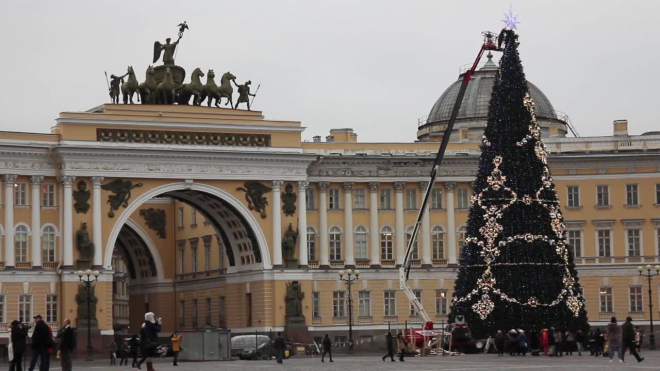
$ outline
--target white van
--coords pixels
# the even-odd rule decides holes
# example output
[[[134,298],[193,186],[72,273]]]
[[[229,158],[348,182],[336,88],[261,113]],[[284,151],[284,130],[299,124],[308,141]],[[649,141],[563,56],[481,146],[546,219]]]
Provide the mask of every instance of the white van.
[[[241,352],[241,351],[247,347],[255,348],[262,344],[270,342],[270,338],[265,335],[240,335],[231,338],[231,356],[238,356]]]

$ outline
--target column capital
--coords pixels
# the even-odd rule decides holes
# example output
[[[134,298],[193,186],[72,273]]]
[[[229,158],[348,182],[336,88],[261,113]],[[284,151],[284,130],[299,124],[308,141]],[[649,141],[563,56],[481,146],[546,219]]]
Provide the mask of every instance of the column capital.
[[[456,182],[445,182],[444,185],[448,192],[453,192],[453,191],[456,186]]]
[[[299,191],[306,190],[308,188],[309,184],[309,182],[307,181],[298,181],[297,186]]]
[[[403,191],[405,188],[405,182],[395,182],[394,185],[396,192],[403,192]]]
[[[376,192],[378,190],[380,183],[378,182],[369,182],[369,187],[372,192]]]
[[[31,176],[30,179],[31,183],[33,187],[39,187],[44,178],[44,176]]]
[[[104,179],[104,177],[92,177],[91,180],[94,187],[100,186]]]
[[[71,187],[75,179],[75,177],[73,176],[65,176],[61,178],[61,180],[62,184],[66,187]]]
[[[319,182],[318,181],[318,186],[319,190],[324,191],[326,191],[329,185],[329,182],[323,181]]]
[[[13,187],[13,185],[16,181],[17,177],[17,175],[13,174],[5,174],[4,176],[5,186]]]
[[[277,191],[278,192],[282,190],[280,189],[283,184],[283,181],[278,180],[274,180],[272,183],[272,187],[273,191]]]
[[[354,182],[344,182],[343,185],[344,190],[349,191],[351,191],[354,187]]]
[[[423,181],[421,182],[420,183],[420,188],[422,191],[426,191],[430,183],[429,181]]]

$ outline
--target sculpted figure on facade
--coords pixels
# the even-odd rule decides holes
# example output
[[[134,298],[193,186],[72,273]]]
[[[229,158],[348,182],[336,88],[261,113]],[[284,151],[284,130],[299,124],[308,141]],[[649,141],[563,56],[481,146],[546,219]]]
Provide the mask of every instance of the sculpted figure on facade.
[[[245,192],[245,198],[248,203],[249,209],[256,211],[260,214],[261,218],[267,218],[266,209],[267,204],[268,206],[268,202],[264,194],[270,192],[271,192],[271,188],[260,183],[255,181],[249,181],[245,182],[243,187],[237,187],[236,190]]]
[[[117,76],[112,73],[110,77],[109,88],[109,93],[112,103],[119,104],[119,99],[121,86],[125,80],[122,79],[128,75],[128,71],[127,73],[121,76]],[[106,76],[107,79],[107,73]]]
[[[89,233],[87,230],[87,223],[81,223],[81,227],[76,233],[77,248],[81,255],[81,260],[89,260],[93,257],[94,253],[94,245],[90,239]]]
[[[86,182],[82,180],[77,183],[77,190],[73,191],[73,197],[75,200],[74,208],[77,213],[82,213],[86,214],[90,208],[89,200],[91,196],[91,192],[87,189]]]
[[[234,80],[234,83],[238,89],[239,97],[236,104],[235,108],[238,108],[239,103],[246,103],[247,105],[247,109],[251,111],[250,104],[250,96],[252,96],[253,97],[257,95],[255,94],[250,93],[250,89],[251,81],[249,80],[242,85],[237,84]]]
[[[302,308],[302,301],[304,298],[304,293],[299,282],[297,281],[292,281],[287,287],[285,300],[286,304],[286,308],[285,312],[287,317],[300,317],[303,315]]]
[[[299,232],[293,229],[292,223],[289,223],[288,229],[286,231],[282,240],[282,250],[284,254],[284,258],[288,260],[292,259],[296,248],[296,244]]]
[[[127,207],[129,201],[131,197],[131,192],[133,188],[140,187],[144,184],[141,183],[133,184],[132,181],[125,181],[121,179],[117,179],[100,187],[103,188],[101,189],[115,193],[109,196],[107,202],[111,208],[107,215],[111,218],[115,217],[114,211],[118,210],[121,207]]]
[[[286,216],[293,216],[295,213],[297,208],[296,208],[295,204],[297,200],[297,196],[293,189],[292,184],[287,184],[284,191],[281,196],[282,204],[282,210]]]

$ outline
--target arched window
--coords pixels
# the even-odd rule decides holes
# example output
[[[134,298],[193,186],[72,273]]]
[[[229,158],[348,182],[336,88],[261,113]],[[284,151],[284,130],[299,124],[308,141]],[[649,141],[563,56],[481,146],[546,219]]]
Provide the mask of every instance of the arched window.
[[[443,228],[439,226],[435,226],[432,231],[432,249],[433,259],[445,259],[444,246],[444,232]]]
[[[418,260],[419,259],[418,248],[418,238],[416,238],[413,245],[410,257],[410,259],[414,260]],[[407,228],[406,233],[406,249],[409,244],[410,244],[410,240],[412,237],[413,232],[414,228],[415,227],[411,226]]]
[[[381,247],[381,260],[393,260],[393,231],[391,227],[386,226],[381,229],[380,237]]]
[[[362,226],[358,226],[355,231],[354,239],[355,247],[355,259],[368,259],[367,244],[367,232],[366,228]]]
[[[458,240],[458,247],[461,252],[464,246],[465,241],[467,232],[467,228],[464,224],[464,226],[461,226],[458,230],[457,236]]]
[[[44,262],[55,262],[55,250],[56,232],[54,227],[49,225],[43,228],[42,235],[42,250],[43,250],[42,254]]]
[[[330,260],[335,261],[341,260],[341,230],[337,227],[332,227],[329,232],[329,236]]]
[[[316,232],[313,227],[308,227],[307,230],[307,241],[308,259],[313,261],[316,260]]]
[[[16,262],[28,262],[28,228],[24,225],[19,225],[15,231],[15,250],[16,250],[15,254]]]

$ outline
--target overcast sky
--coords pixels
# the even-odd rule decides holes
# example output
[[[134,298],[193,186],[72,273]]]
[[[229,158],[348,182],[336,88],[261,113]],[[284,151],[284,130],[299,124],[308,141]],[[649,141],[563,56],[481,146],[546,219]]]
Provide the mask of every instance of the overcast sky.
[[[418,117],[426,115],[443,91],[457,79],[459,66],[473,62],[481,43],[481,30],[500,31],[503,14],[511,5],[519,17],[520,51],[527,78],[544,92],[556,109],[567,113],[582,136],[611,135],[614,119],[628,119],[632,135],[660,129],[659,80],[660,1],[490,1],[316,1],[57,1],[2,1],[0,74],[2,83],[0,91],[1,131],[48,132],[59,112],[86,110],[109,101],[104,72],[121,74],[132,64],[141,83],[152,57],[154,41],[176,36],[178,22],[187,21],[190,27],[180,44],[176,62],[187,70],[186,82],[194,68],[214,69],[218,76],[230,70],[240,83],[252,79],[253,89],[262,84],[253,106],[269,119],[298,120],[307,128],[303,138],[327,134],[331,128],[353,127],[362,141],[415,141]]]

